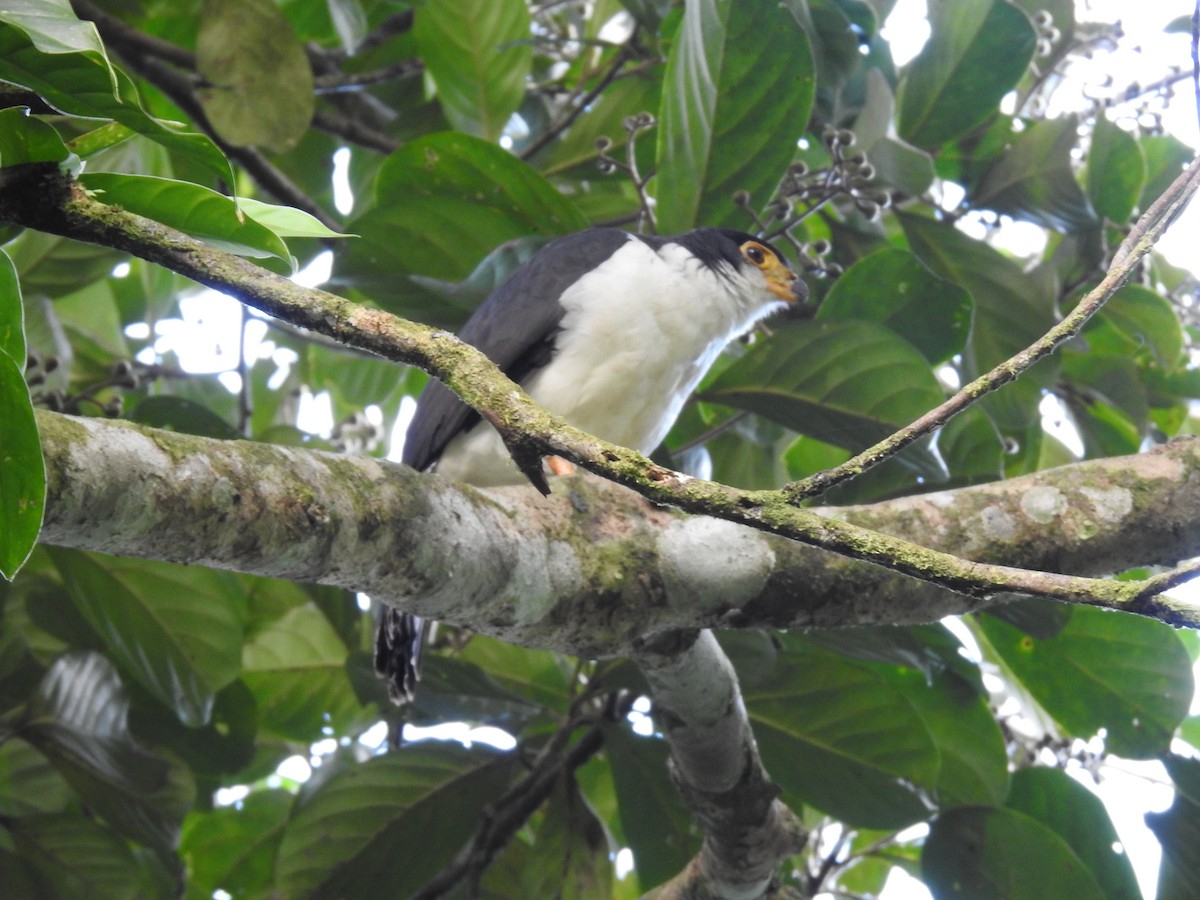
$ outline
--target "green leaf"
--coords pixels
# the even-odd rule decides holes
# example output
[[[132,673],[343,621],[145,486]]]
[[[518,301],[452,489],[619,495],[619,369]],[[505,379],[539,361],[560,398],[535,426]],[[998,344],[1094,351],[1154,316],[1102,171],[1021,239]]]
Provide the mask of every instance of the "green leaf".
[[[924,358],[909,344],[884,327],[870,322],[824,319],[785,326],[722,372],[701,395],[703,400],[750,410],[801,433],[856,451],[881,439],[939,403],[944,396]]]
[[[982,807],[967,807],[949,810],[934,821],[922,854],[922,873],[927,884],[938,899],[959,898],[966,900],[1024,900],[1031,897],[1068,898],[1075,900],[1106,900],[1106,894],[1093,875],[1065,841],[1050,829],[1025,814],[1013,810]]]
[[[632,851],[640,885],[644,892],[679,873],[700,847],[700,836],[693,831],[691,818],[668,774],[668,751],[662,738],[636,735],[625,723],[602,722],[605,746],[615,787],[622,829]]]
[[[268,229],[281,238],[294,237],[327,238],[350,237],[354,236],[332,230],[310,214],[292,207],[267,203],[251,198],[242,197],[237,199],[237,206],[245,215]]]
[[[281,896],[315,898],[366,897],[385,883],[393,896],[409,896],[449,862],[472,833],[485,807],[507,787],[517,761],[515,756],[426,741],[345,769],[320,786],[293,816],[284,833],[276,862],[276,888]]]
[[[17,365],[20,371],[24,371],[27,353],[25,344],[24,317],[20,280],[12,260],[4,250],[0,248],[0,353],[8,355]]]
[[[1067,624],[1055,636],[1039,640],[989,616],[980,617],[980,625],[992,646],[1023,686],[1071,736],[1087,739],[1105,728],[1107,750],[1126,758],[1146,759],[1166,750],[1177,726],[1187,714],[1193,691],[1192,665],[1182,645],[1169,626],[1146,618],[1076,606]]]
[[[568,676],[574,663],[564,666],[561,657],[552,652],[520,647],[498,639],[477,635],[472,637],[466,647],[456,653],[456,659],[476,665],[515,696],[541,704],[549,709],[565,709],[574,693]]]
[[[545,815],[538,828],[532,854],[524,871],[521,886],[526,897],[611,897],[614,871],[609,858],[611,851],[609,837],[603,823],[590,806],[571,774],[561,776],[548,800]]]
[[[66,0],[13,0],[0,9],[0,80],[27,87],[60,111],[69,115],[115,120],[201,166],[229,185],[237,182],[231,167],[214,143],[204,135],[175,130],[175,126],[150,117],[141,107],[135,86],[125,74],[110,65],[93,24],[77,19]]]
[[[815,64],[807,35],[790,13],[773,0],[701,0],[686,5],[683,24],[669,54],[662,97],[655,190],[658,225],[665,234],[685,231],[697,225],[748,225],[746,215],[730,200],[735,191],[748,190],[753,207],[762,207],[795,155],[795,143],[807,127],[815,89]]]
[[[456,129],[490,140],[499,138],[512,115],[520,106],[525,94],[525,81],[532,63],[530,40],[531,21],[525,0],[440,0],[418,7],[413,26],[413,37],[428,74],[434,82],[443,111]]]
[[[93,129],[69,141],[66,146],[81,159],[85,160],[105,150],[122,143],[135,136],[135,132],[120,123],[113,121]]]
[[[198,726],[208,722],[215,694],[238,675],[242,643],[241,608],[243,601],[236,577],[210,570],[180,567],[52,549],[51,553],[76,607],[106,643],[110,657],[188,725]]]
[[[940,807],[997,804],[1003,801],[1009,790],[1008,761],[1004,738],[985,697],[981,696],[972,686],[954,676],[942,675],[927,685],[913,672],[904,672],[899,674],[907,683],[904,693],[920,714],[936,745],[940,761],[936,783],[936,800]]]
[[[908,194],[916,196],[924,193],[932,183],[935,176],[933,161],[929,154],[889,134],[894,120],[895,102],[890,84],[880,70],[872,68],[865,73],[866,99],[853,128],[856,137],[855,148],[866,154],[880,181],[893,186]]]
[[[43,900],[75,900],[84,896],[96,900],[115,900],[137,896],[140,886],[140,872],[128,845],[116,835],[95,822],[76,813],[26,817],[5,821],[9,839],[19,855],[20,863],[37,886],[37,897]]]
[[[12,166],[29,163],[60,162],[68,158],[71,154],[54,128],[42,120],[30,117],[27,107],[12,107],[0,110],[0,167]]]
[[[937,433],[937,448],[949,471],[952,483],[971,484],[996,480],[1003,476],[1004,462],[1004,444],[996,426],[982,409],[976,405],[958,414]]]
[[[1139,430],[1144,428],[1148,420],[1148,401],[1145,387],[1141,382],[1137,363],[1126,356],[1096,351],[1087,354],[1073,353],[1064,354],[1063,377],[1090,399],[1097,398],[1105,400],[1130,420]]]
[[[214,130],[233,146],[260,145],[281,153],[295,145],[308,129],[314,109],[313,76],[305,50],[273,0],[203,0],[196,45],[197,70],[205,82],[196,93]]]
[[[189,434],[232,440],[240,436],[235,428],[207,407],[185,398],[163,395],[144,398],[128,416],[131,421],[157,428]]]
[[[932,36],[905,75],[899,91],[898,132],[903,139],[919,147],[930,150],[963,135],[995,113],[1000,99],[1017,84],[1031,61],[1037,36],[1026,15],[1003,0],[982,0],[966,3],[950,0],[934,0],[928,5]]]
[[[271,887],[274,877],[274,861],[295,797],[284,790],[261,790],[250,793],[235,807],[224,807],[205,813],[195,813],[185,820],[179,853],[187,865],[189,891],[197,896],[210,896],[219,889],[235,896],[251,896]]]
[[[986,208],[1053,229],[1066,232],[1087,231],[1098,226],[1095,213],[1075,178],[1072,153],[1078,141],[1078,120],[1074,115],[1038,122],[1029,126],[988,168],[970,198],[973,206]]]
[[[1162,761],[1175,784],[1175,796],[1170,808],[1163,812],[1150,812],[1145,815],[1146,824],[1162,844],[1163,858],[1160,874],[1158,897],[1164,900],[1182,900],[1200,895],[1200,761],[1175,755],[1164,755]]]
[[[485,724],[501,728],[512,734],[519,733],[528,721],[545,712],[544,708],[505,688],[480,667],[454,657],[430,654],[423,660],[421,686],[413,703],[411,721],[415,724],[461,721],[473,724]],[[382,683],[375,679],[375,685],[382,687]]]
[[[594,163],[598,156],[596,141],[602,137],[612,141],[611,156],[627,143],[628,133],[623,126],[623,120],[628,116],[659,109],[661,93],[661,70],[657,69],[646,75],[621,79],[615,82],[604,91],[585,115],[576,120],[562,138],[553,146],[544,165],[538,166],[544,175],[550,176],[589,162]]]
[[[1146,161],[1136,138],[1101,114],[1096,119],[1087,160],[1086,187],[1088,197],[1097,213],[1118,226],[1128,223],[1141,193],[1146,176]]]
[[[973,308],[971,298],[965,289],[935,275],[912,254],[901,249],[884,249],[871,254],[855,263],[837,279],[821,304],[816,318],[873,321],[885,326],[911,343],[932,364],[943,362],[963,350],[969,333]]]
[[[1146,162],[1146,180],[1137,208],[1144,211],[1159,197],[1182,172],[1184,168],[1193,158],[1195,154],[1192,148],[1172,135],[1147,135],[1140,138],[1139,144]]]
[[[4,411],[0,434],[0,575],[11,581],[32,551],[42,522],[46,491],[46,476],[34,411],[22,372],[24,356],[18,362],[5,352],[0,352],[0,410]],[[0,279],[11,273],[11,266],[6,257],[0,260]]]
[[[68,786],[46,757],[25,741],[18,738],[9,738],[0,744],[0,816],[7,818],[62,811],[66,807],[71,796]]]
[[[243,678],[258,700],[260,721],[265,728],[298,740],[316,740],[326,724],[341,733],[360,708],[345,669],[348,650],[327,619],[314,604],[309,603],[292,609],[257,633],[246,643],[243,656]]]
[[[973,239],[951,225],[916,216],[898,216],[913,252],[936,274],[967,289],[975,304],[975,320],[964,357],[968,378],[975,378],[1029,345],[1055,323],[1052,295],[1032,283],[1016,264],[982,241]],[[1050,359],[1023,373],[1019,379],[981,401],[1003,431],[1018,430],[1038,420],[1042,391],[1053,379],[1058,362]]]
[[[133,738],[128,727],[128,699],[114,668],[100,654],[76,652],[60,657],[47,672],[31,699],[18,734],[44,754],[87,805],[123,834],[162,852],[173,853],[180,821],[195,792],[186,770],[144,750]]]
[[[850,824],[876,828],[900,828],[929,816],[929,802],[923,794],[936,788],[939,765],[938,750],[920,712],[883,675],[866,666],[855,665],[840,656],[803,647],[782,650],[772,678],[745,690],[746,704],[767,769],[789,795]]]
[[[396,313],[420,315],[421,304],[412,304],[411,291],[397,276],[405,273],[457,281],[466,278],[487,254],[506,241],[531,235],[555,236],[586,228],[587,222],[573,205],[537,172],[501,148],[464,134],[440,133],[416,139],[388,157],[380,169],[371,206],[348,226],[363,237],[348,244],[335,269],[334,284],[349,284],[364,291]]]
[[[1038,821],[1061,837],[1092,874],[1108,900],[1140,900],[1141,895],[1133,869],[1102,801],[1093,793],[1061,769],[1036,767],[1018,770],[1013,777],[1011,790],[1006,804],[1007,808],[1023,813]]]
[[[1153,290],[1136,284],[1127,284],[1115,293],[1092,321],[1110,326],[1129,343],[1123,349],[1130,354],[1140,347],[1145,347],[1163,371],[1170,371],[1180,364],[1185,338],[1180,321],[1171,302]],[[1084,333],[1092,344],[1092,322]]]
[[[237,201],[193,183],[149,176],[102,173],[89,173],[80,176],[80,182],[103,202],[169,225],[228,252],[253,258],[276,257],[291,266],[292,258],[285,244],[273,231],[254,220],[239,216]]]

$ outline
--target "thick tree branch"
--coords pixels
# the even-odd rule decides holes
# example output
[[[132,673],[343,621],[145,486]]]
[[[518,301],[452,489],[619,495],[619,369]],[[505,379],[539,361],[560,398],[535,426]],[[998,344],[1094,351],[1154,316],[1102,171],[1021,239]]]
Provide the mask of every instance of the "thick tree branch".
[[[246,442],[229,442],[159,431],[120,421],[81,419],[44,412],[38,414],[49,475],[49,499],[42,539],[52,544],[329,584],[363,591],[414,612],[466,626],[527,646],[546,647],[593,658],[626,654],[643,636],[681,627],[827,627],[928,622],[988,605],[986,597],[973,599],[740,526],[648,504],[629,491],[583,476],[559,481],[548,499],[523,486],[486,493],[383,461]],[[1200,441],[1179,441],[1147,454],[1086,463],[984,486],[828,511],[846,522],[921,540],[942,551],[1028,567],[1097,575],[1137,565],[1168,564],[1200,553]],[[1094,588],[1077,599],[1125,609],[1139,603],[1137,584],[1075,579]],[[1163,598],[1138,610],[1171,621],[1195,621],[1187,605]]]
[[[635,490],[649,499],[695,513],[714,517],[871,562],[980,600],[1002,593],[1019,593],[1067,601],[1096,603],[1189,623],[1200,620],[1191,610],[1167,606],[1138,594],[1129,584],[1084,579],[970,561],[796,507],[784,491],[742,491],[669,471],[631,450],[599,440],[545,412],[480,353],[445,331],[406,321],[318,290],[308,289],[161,224],[96,201],[82,187],[50,165],[28,165],[4,169],[0,189],[0,220],[130,252],[230,295],[262,311],[397,362],[418,366],[441,380],[498,428],[517,460],[553,454]]]
[[[651,687],[656,718],[669,745],[674,783],[706,835],[701,851],[681,873],[653,894],[658,900],[694,898],[739,898],[764,896],[782,861],[804,849],[807,833],[793,812],[778,799],[781,790],[771,781],[762,765],[734,670],[711,631],[666,634],[639,647],[633,656]]]

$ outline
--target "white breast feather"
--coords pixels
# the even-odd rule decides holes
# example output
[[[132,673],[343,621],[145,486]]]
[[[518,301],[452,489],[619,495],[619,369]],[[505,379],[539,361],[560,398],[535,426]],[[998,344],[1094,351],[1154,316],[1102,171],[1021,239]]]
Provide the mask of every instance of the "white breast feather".
[[[677,243],[654,249],[631,237],[630,241],[596,269],[572,285],[561,298],[566,310],[552,361],[523,385],[541,405],[582,429],[608,441],[649,454],[663,440],[688,397],[724,346],[782,303],[766,289],[763,277],[757,270],[733,271],[725,278],[704,267]],[[450,442],[436,469],[446,476],[482,486],[523,482],[493,428],[480,426]]]

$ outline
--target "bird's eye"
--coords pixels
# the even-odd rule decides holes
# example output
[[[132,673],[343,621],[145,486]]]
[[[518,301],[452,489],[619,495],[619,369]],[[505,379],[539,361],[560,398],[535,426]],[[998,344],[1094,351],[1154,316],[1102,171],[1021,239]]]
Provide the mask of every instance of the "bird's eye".
[[[766,262],[766,256],[764,248],[757,244],[748,243],[742,246],[743,252],[746,258],[756,265],[761,267]]]

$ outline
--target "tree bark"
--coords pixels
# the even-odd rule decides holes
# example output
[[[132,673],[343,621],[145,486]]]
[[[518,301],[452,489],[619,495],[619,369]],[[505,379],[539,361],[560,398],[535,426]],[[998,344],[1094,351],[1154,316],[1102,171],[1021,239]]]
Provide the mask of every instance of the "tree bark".
[[[238,441],[220,441],[145,428],[127,422],[76,418],[41,411],[39,418],[48,469],[49,497],[42,539],[50,544],[341,586],[407,609],[521,644],[591,657],[623,656],[645,636],[681,628],[730,627],[782,628],[924,623],[1004,600],[1004,595],[968,596],[735,524],[654,506],[628,490],[586,475],[557,480],[550,498],[524,487],[485,492],[379,460]],[[1135,566],[1168,564],[1200,554],[1200,441],[1177,441],[1146,454],[1079,464],[1004,482],[821,513],[973,559],[1083,575],[1101,575]],[[1167,598],[1159,618],[1187,617],[1190,605]]]

